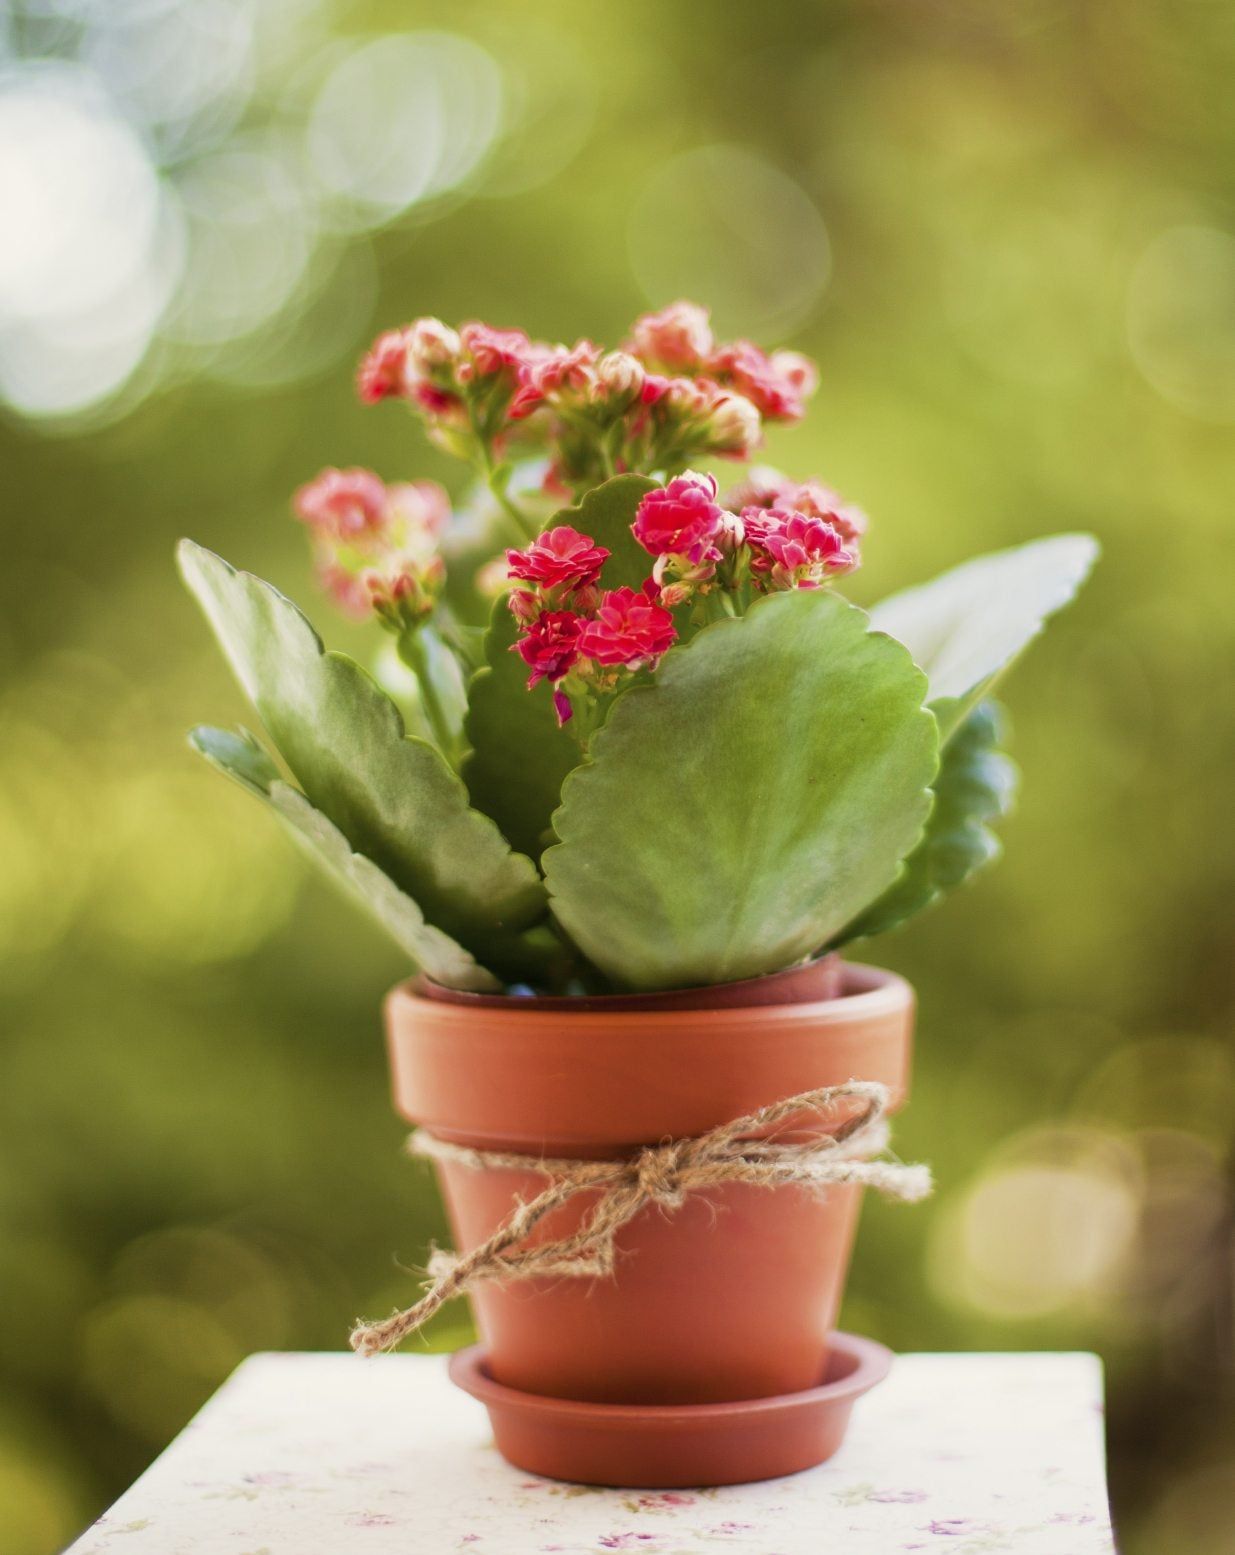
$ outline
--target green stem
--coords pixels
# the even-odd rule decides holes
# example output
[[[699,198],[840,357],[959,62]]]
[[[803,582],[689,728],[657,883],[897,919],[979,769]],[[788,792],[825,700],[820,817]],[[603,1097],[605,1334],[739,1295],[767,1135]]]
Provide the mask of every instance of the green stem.
[[[477,417],[474,405],[469,405],[469,417],[475,443],[480,455],[481,472],[488,488],[507,518],[513,523],[520,546],[535,538],[538,531],[535,522],[525,515],[509,495],[505,485],[508,478],[493,461],[491,443]]]
[[[443,753],[453,765],[458,755],[457,740],[449,717],[435,687],[420,631],[414,628],[400,633],[398,640],[398,652],[402,662],[416,675],[422,707],[435,739]]]

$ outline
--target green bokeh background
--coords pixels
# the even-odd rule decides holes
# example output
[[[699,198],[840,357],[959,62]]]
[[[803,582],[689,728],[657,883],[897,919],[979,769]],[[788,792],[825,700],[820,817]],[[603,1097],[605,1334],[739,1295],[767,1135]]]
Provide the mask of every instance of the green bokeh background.
[[[876,951],[920,989],[921,1018],[914,1100],[897,1133],[903,1155],[933,1161],[940,1187],[925,1208],[868,1208],[843,1321],[903,1349],[1095,1347],[1108,1363],[1111,1470],[1116,1520],[1128,1555],[1229,1552],[1235,1518],[1232,954],[1235,569],[1230,533],[1235,407],[1235,11],[1207,0],[932,4],[540,4],[524,29],[503,3],[296,5],[259,3],[264,34],[288,49],[431,27],[474,39],[520,89],[522,140],[495,149],[467,185],[374,231],[337,237],[332,344],[275,375],[200,360],[156,362],[137,397],[68,422],[8,415],[0,428],[5,513],[0,602],[0,1543],[10,1555],[51,1555],[134,1477],[246,1353],[263,1348],[340,1348],[351,1320],[398,1303],[443,1220],[426,1171],[405,1161],[387,1099],[378,1000],[405,969],[377,935],[309,875],[271,820],[195,762],[182,739],[191,721],[232,722],[245,711],[170,563],[182,532],[277,581],[350,647],[366,646],[317,599],[286,497],[323,463],[369,464],[391,478],[460,476],[398,412],[359,407],[350,362],[376,328],[425,312],[616,342],[637,310],[688,291],[716,305],[719,325],[814,353],[823,383],[804,426],[771,439],[772,462],[827,479],[873,515],[860,602],[980,551],[1063,528],[1092,528],[1106,548],[1096,580],[1007,682],[1024,791],[1001,868]],[[48,32],[30,5],[8,12],[10,52],[72,54],[73,31]],[[281,79],[259,79],[243,124],[260,126],[286,111]],[[303,315],[305,338],[322,334],[323,306]],[[373,283],[357,302],[347,266]]]

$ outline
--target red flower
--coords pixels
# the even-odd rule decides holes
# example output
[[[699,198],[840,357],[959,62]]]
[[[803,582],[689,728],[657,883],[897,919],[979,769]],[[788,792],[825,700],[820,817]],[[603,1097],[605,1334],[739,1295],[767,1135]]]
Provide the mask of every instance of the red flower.
[[[671,613],[649,598],[647,594],[624,587],[607,593],[602,598],[595,618],[585,623],[578,641],[578,654],[607,666],[622,665],[632,668],[654,663],[675,642],[676,630]]]
[[[540,535],[528,548],[522,551],[511,549],[506,552],[510,578],[526,582],[537,583],[546,588],[566,587],[576,589],[595,582],[610,552],[568,525],[561,525]]]
[[[579,640],[584,622],[571,611],[544,611],[529,626],[525,635],[513,647],[532,671],[528,681],[529,690],[546,677],[554,684],[568,674],[580,657]]]
[[[687,471],[661,488],[649,492],[640,503],[631,529],[638,543],[653,556],[673,555],[682,557],[694,565],[717,557],[714,541],[724,524],[724,511],[716,502],[717,484],[711,475]]]
[[[429,416],[439,418],[449,418],[462,411],[463,401],[460,396],[426,381],[416,381],[411,388],[412,398]]]
[[[357,376],[357,389],[362,402],[372,404],[389,397],[401,396],[408,392],[408,340],[407,331],[400,329],[382,333],[362,360]]]
[[[849,571],[856,565],[856,556],[847,548],[838,529],[824,520],[776,508],[766,509],[746,508],[742,515],[747,543],[753,551],[752,571],[763,576],[777,589],[817,588],[833,575]]]

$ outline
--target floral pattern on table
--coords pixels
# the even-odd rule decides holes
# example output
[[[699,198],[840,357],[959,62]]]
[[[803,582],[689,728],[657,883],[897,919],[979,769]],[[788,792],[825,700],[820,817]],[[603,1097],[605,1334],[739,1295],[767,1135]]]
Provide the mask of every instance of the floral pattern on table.
[[[401,1356],[362,1361],[349,1354],[258,1355],[245,1363],[129,1492],[74,1545],[69,1555],[508,1555],[595,1555],[604,1551],[640,1551],[650,1555],[885,1555],[1111,1555],[1114,1549],[1106,1507],[1100,1369],[1095,1357],[1078,1354],[965,1354],[900,1356],[888,1380],[858,1406],[844,1447],[831,1462],[799,1475],[755,1485],[668,1491],[602,1489],[543,1480],[506,1465],[493,1447],[482,1408],[449,1384],[441,1357]]]

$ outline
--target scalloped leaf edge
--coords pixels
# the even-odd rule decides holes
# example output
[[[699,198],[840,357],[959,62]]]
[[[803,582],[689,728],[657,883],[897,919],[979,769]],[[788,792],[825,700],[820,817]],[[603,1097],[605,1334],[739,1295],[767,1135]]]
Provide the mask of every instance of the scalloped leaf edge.
[[[303,852],[356,904],[362,907],[419,968],[441,984],[464,991],[489,992],[500,990],[500,981],[449,935],[428,923],[417,903],[368,858],[354,850],[342,832],[297,789],[283,779],[272,758],[252,733],[242,727],[234,732],[203,724],[190,731],[188,743],[209,765],[269,806]]]

